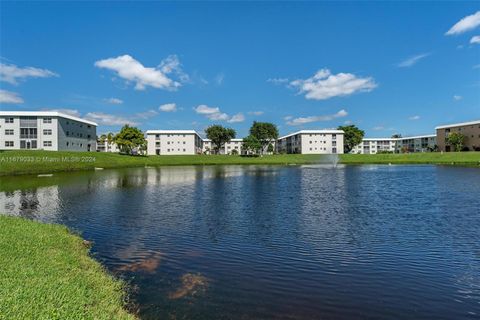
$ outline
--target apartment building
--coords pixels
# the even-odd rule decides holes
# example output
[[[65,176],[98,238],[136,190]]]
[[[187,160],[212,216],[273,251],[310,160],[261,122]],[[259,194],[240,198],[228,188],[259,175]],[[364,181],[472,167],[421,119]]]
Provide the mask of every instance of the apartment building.
[[[232,154],[241,154],[242,152],[243,139],[231,139],[229,142],[225,143],[225,145],[219,150],[219,154],[223,154],[227,155]],[[212,154],[213,152],[213,148],[212,143],[210,139],[203,139],[203,141],[202,152],[206,154]]]
[[[475,121],[445,125],[436,127],[436,136],[437,144],[439,151],[443,151],[447,152],[454,151],[452,147],[448,144],[446,139],[450,133],[457,132],[462,134],[465,138],[464,143],[466,148],[470,151],[480,151],[480,119]]]
[[[187,155],[202,154],[203,141],[199,134],[194,130],[146,130],[147,150],[147,155]]]
[[[100,152],[106,152],[119,153],[120,151],[116,143],[112,142],[109,143],[107,140],[101,141],[102,140],[97,140],[97,151]]]
[[[364,138],[360,144],[354,147],[351,151],[351,153],[358,154],[375,154],[379,152],[395,152],[396,149],[397,139],[393,138]]]
[[[411,153],[426,152],[430,152],[436,150],[437,146],[437,140],[435,134],[430,134],[432,135],[427,135],[407,137],[398,138],[396,146],[396,152],[400,153],[404,153],[406,152]]]
[[[29,149],[57,151],[96,151],[96,133],[97,123],[59,112],[47,111],[0,111],[0,150]]]
[[[351,153],[360,154],[374,154],[384,152],[401,153],[406,152],[410,153],[419,152],[425,152],[434,151],[436,147],[436,135],[421,135],[423,136],[418,136],[395,138],[364,138],[361,143],[352,149]]]
[[[276,148],[277,152],[282,153],[307,154],[330,154],[343,153],[344,132],[341,130],[303,130],[281,137],[277,141]]]

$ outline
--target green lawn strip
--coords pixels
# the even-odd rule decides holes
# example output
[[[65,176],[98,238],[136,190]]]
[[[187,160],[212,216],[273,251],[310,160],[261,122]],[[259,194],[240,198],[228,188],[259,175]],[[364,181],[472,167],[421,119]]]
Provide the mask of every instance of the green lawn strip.
[[[82,242],[81,238],[70,233],[67,228],[59,225],[44,224],[24,219],[0,215],[0,319],[136,319],[124,309],[124,282],[115,279],[107,273],[101,265],[90,257],[87,249]]]
[[[0,175],[38,174],[65,171],[92,170],[96,168],[114,168],[181,165],[253,165],[258,164],[275,165],[324,163],[331,163],[328,155],[303,155],[297,154],[275,155],[268,155],[261,157],[251,157],[216,155],[153,156],[129,156],[110,153],[50,151],[27,150],[0,152]],[[372,155],[350,154],[339,155],[341,163],[350,164],[447,164],[476,166],[480,165],[480,152],[464,152],[462,153],[423,153],[401,154],[378,154]]]

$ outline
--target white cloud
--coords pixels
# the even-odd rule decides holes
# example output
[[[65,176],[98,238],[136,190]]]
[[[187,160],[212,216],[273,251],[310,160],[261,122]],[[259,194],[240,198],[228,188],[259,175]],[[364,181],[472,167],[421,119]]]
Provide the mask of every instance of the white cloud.
[[[169,104],[164,104],[158,107],[160,108],[157,108],[161,111],[166,112],[176,112],[177,110],[176,104],[174,103],[167,103]]]
[[[224,73],[220,73],[216,75],[214,80],[217,86],[218,85],[222,85],[224,81],[225,77]]]
[[[283,119],[286,121],[290,120],[294,117],[292,116],[285,116]]]
[[[480,64],[476,64],[478,65],[474,65],[473,68],[474,69],[479,69],[480,68]]]
[[[196,113],[203,115],[207,118],[214,121],[225,121],[234,123],[235,122],[241,122],[245,120],[245,118],[243,114],[239,113],[231,117],[227,114],[223,112],[221,112],[220,108],[216,107],[210,107],[206,105],[200,105],[195,108],[194,109]]]
[[[102,125],[111,126],[122,126],[126,124],[133,125],[137,125],[138,123],[133,121],[128,118],[126,118],[119,116],[104,113],[100,112],[90,112],[85,115],[85,118],[98,123]]]
[[[463,97],[459,95],[454,95],[453,98],[455,101],[458,101],[463,99]]]
[[[480,44],[480,35],[476,35],[478,36],[473,36],[470,41],[470,44]]]
[[[403,61],[398,64],[398,67],[410,67],[414,65],[422,59],[430,55],[430,53],[422,53],[424,54],[419,54],[411,57]]]
[[[344,125],[351,125],[353,122],[350,120],[346,120],[345,122],[344,120]]]
[[[264,114],[264,112],[262,111],[249,111],[248,114],[251,115],[259,116]]]
[[[335,75],[331,74],[330,70],[326,69],[321,69],[312,77],[305,79],[298,79],[290,82],[290,86],[298,88],[299,93],[305,93],[306,99],[323,100],[338,96],[345,96],[350,95],[356,92],[369,92],[378,86],[371,77],[364,78],[360,78],[353,74],[349,73],[339,73]]]
[[[446,32],[445,35],[457,35],[471,30],[476,28],[476,27],[480,26],[480,11],[478,11],[474,14],[470,15],[463,18],[459,21]]]
[[[296,118],[287,122],[288,125],[296,126],[297,125],[301,125],[314,122],[325,121],[329,121],[338,118],[347,116],[348,114],[346,110],[343,109],[332,115],[316,116],[302,117]]]
[[[376,126],[372,128],[373,130],[378,131],[384,130],[387,129],[383,126]]]
[[[17,93],[4,90],[0,90],[0,103],[9,104],[20,104],[24,102],[24,101]]]
[[[56,77],[59,75],[49,70],[31,67],[22,68],[12,64],[6,64],[0,63],[0,81],[4,81],[14,85],[19,83],[17,81],[24,80],[27,78],[39,78]]]
[[[419,120],[420,118],[420,116],[419,115],[415,115],[408,118],[410,120]]]
[[[277,85],[282,84],[288,83],[289,79],[287,78],[270,78],[266,80],[268,81],[266,82],[270,82]]]
[[[232,123],[236,123],[245,121],[245,117],[242,113],[238,113],[234,115],[226,122]]]
[[[135,118],[144,119],[148,119],[157,115],[158,115],[158,112],[154,110],[148,110],[148,111],[136,113],[134,116]]]
[[[182,85],[182,82],[188,81],[188,76],[181,71],[180,62],[176,56],[170,56],[163,60],[158,67],[146,67],[129,55],[117,56],[119,57],[100,60],[95,62],[95,67],[108,69],[116,72],[117,76],[124,79],[128,82],[135,82],[135,90],[144,90],[148,86],[161,89],[171,90],[175,90]],[[167,75],[175,74],[179,77],[179,81],[174,80]]]
[[[115,98],[111,97],[113,98],[104,99],[104,102],[111,104],[120,105],[118,104],[123,104],[123,100],[116,98]]]

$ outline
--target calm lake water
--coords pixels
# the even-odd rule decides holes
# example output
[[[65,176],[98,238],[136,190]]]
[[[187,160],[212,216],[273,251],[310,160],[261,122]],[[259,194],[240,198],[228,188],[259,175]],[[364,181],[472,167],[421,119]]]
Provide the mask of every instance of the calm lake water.
[[[202,167],[148,168],[63,174],[43,178],[31,177],[0,178],[0,211],[47,222],[61,223],[81,232],[84,238],[94,241],[93,253],[110,271],[130,282],[134,288],[132,295],[142,319],[480,319],[480,169],[433,166],[347,166],[334,169],[329,166],[218,166]]]

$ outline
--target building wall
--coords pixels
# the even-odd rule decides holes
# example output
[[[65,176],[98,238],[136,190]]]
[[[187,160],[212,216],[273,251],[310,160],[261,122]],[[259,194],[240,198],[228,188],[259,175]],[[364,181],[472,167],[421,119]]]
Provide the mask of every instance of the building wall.
[[[436,145],[436,137],[431,135],[425,136],[410,137],[396,138],[380,138],[376,139],[372,138],[363,139],[362,143],[352,149],[351,153],[360,154],[375,154],[384,151],[399,153],[402,152],[427,152],[433,150]]]
[[[147,133],[147,155],[189,155],[200,154],[202,151],[202,141],[200,137],[193,133]]]
[[[462,125],[458,126],[452,125],[452,127],[444,127],[436,129],[436,142],[438,146],[439,151],[450,152],[448,151],[453,151],[453,148],[446,143],[446,139],[449,133],[458,132],[465,136],[465,145],[471,151],[475,150],[475,148],[480,148],[480,121],[476,121],[471,123],[467,125]]]
[[[98,141],[97,142],[97,151],[100,152],[104,152],[119,153],[120,151],[116,143],[110,142],[112,143],[109,143],[105,140],[104,142]]]
[[[343,133],[316,132],[306,133],[299,132],[299,133],[280,138],[277,143],[277,152],[293,154],[322,154],[343,153],[344,141]]]
[[[6,150],[27,149],[56,151],[60,150],[81,151],[89,151],[88,145],[90,145],[90,151],[96,150],[96,126],[60,117],[46,116],[2,116],[0,119],[0,149]],[[67,122],[76,123],[78,127],[76,131],[82,136],[74,137],[65,137],[64,128]],[[22,127],[25,130],[36,130],[36,136],[30,134],[22,136],[21,132]],[[71,141],[72,145],[70,147],[66,145],[66,141]],[[7,119],[13,118],[13,123],[7,123]],[[8,142],[13,142],[13,146],[7,146]],[[11,133],[13,129],[13,134],[7,134],[7,130]],[[25,144],[23,149],[22,147],[23,142]]]

